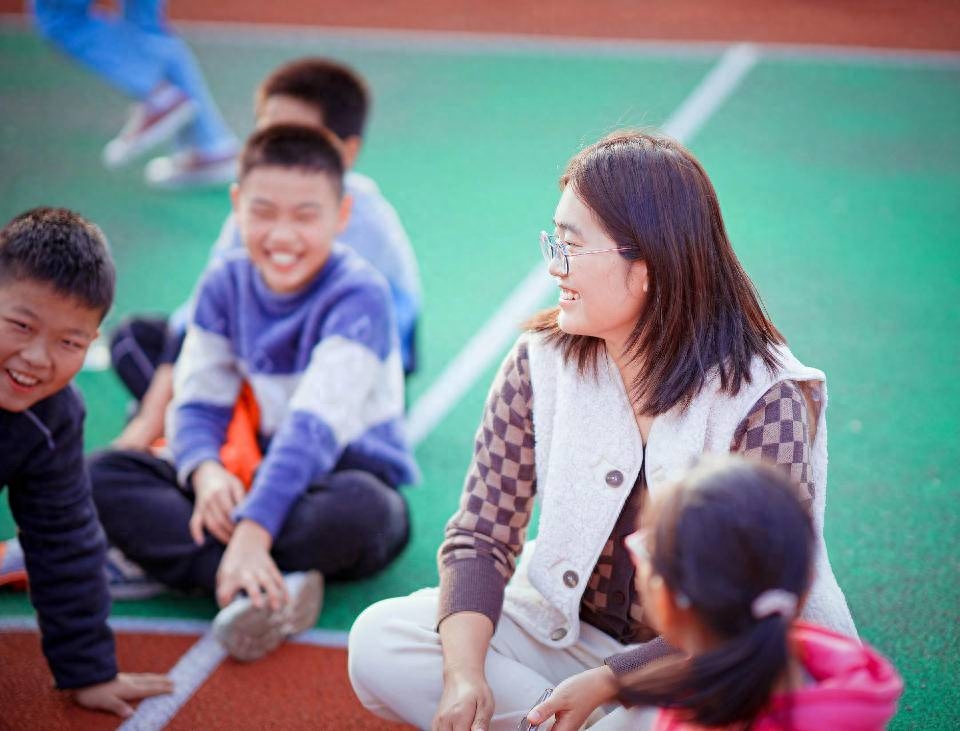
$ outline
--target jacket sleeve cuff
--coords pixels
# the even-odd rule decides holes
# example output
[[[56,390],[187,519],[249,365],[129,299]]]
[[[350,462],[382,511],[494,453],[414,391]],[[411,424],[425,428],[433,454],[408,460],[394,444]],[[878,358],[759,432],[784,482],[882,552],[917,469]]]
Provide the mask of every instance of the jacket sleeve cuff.
[[[505,580],[491,561],[476,558],[453,561],[441,567],[440,578],[440,594],[438,606],[437,626],[450,615],[458,612],[469,611],[477,612],[487,616],[496,628],[502,610]]]
[[[604,664],[608,666],[618,678],[638,670],[650,663],[677,651],[660,636],[623,653],[618,653],[605,658]]]
[[[246,519],[255,522],[268,531],[272,539],[276,539],[286,519],[287,510],[275,505],[271,505],[269,501],[251,495],[235,509],[232,516],[236,522]]]
[[[209,461],[220,462],[219,450],[215,449],[204,449],[202,450],[193,451],[188,455],[183,456],[177,463],[177,476],[180,486],[188,490],[192,490],[192,485],[190,481],[193,472],[204,462]]]
[[[59,678],[55,677],[55,687],[60,690],[76,690],[112,681],[117,677],[118,671],[116,667],[112,667],[114,668],[105,670],[100,673],[81,678],[70,676],[63,678]]]

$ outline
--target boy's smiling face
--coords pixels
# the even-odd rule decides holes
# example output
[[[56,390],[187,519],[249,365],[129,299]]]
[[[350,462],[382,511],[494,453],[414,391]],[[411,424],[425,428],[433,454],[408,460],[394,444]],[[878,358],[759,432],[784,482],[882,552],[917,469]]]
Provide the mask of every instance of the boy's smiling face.
[[[348,196],[340,196],[330,176],[326,173],[274,166],[254,168],[230,191],[240,232],[249,256],[270,290],[280,294],[293,294],[309,284],[323,267],[330,255],[335,238],[343,230],[349,217],[350,201]]]
[[[88,347],[96,337],[103,313],[57,291],[50,284],[28,279],[10,279],[0,284],[0,409],[11,412],[21,412],[64,388],[82,367]]]

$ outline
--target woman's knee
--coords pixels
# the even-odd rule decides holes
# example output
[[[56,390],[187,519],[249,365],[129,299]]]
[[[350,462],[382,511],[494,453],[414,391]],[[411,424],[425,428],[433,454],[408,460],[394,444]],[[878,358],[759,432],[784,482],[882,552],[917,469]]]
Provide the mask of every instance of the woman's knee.
[[[413,667],[425,661],[430,664],[430,647],[435,651],[438,674],[442,660],[438,636],[434,630],[436,607],[436,594],[419,593],[411,596],[384,600],[371,605],[360,614],[350,630],[348,644],[348,670],[351,683],[362,704],[372,710],[381,712],[386,708],[385,699],[405,677],[423,672],[423,667]]]
[[[394,644],[391,636],[394,631],[392,606],[396,603],[396,598],[378,602],[366,608],[356,619],[349,633],[348,646],[348,670],[350,681],[358,697],[365,707],[375,706],[380,695],[378,691],[383,683],[389,682],[389,677],[397,671],[392,666],[396,658],[389,648]]]

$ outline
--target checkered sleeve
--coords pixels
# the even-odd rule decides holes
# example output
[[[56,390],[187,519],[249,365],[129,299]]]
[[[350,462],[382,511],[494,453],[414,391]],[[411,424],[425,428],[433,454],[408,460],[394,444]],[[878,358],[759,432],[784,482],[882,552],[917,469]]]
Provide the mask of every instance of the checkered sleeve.
[[[799,386],[793,381],[782,381],[769,389],[755,404],[735,432],[730,451],[780,467],[800,488],[798,495],[808,510],[812,504],[814,493],[810,462],[810,429],[807,405]]]
[[[526,342],[522,337],[505,359],[490,390],[481,422],[476,434],[473,458],[468,470],[459,508],[446,525],[445,538],[439,550],[440,595],[438,624],[451,614],[463,611],[475,611],[486,615],[496,627],[501,612],[505,585],[514,572],[517,558],[522,549],[533,506],[536,486],[531,386]]]

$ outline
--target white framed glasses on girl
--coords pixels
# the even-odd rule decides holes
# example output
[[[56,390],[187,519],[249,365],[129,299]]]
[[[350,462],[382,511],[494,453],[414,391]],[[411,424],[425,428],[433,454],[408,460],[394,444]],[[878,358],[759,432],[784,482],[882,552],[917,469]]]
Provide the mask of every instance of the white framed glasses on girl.
[[[570,266],[569,257],[614,252],[627,251],[630,247],[619,247],[597,250],[591,250],[571,252],[568,244],[558,237],[545,231],[540,231],[540,243],[541,253],[549,266],[556,261],[561,271],[561,277],[569,274]]]

